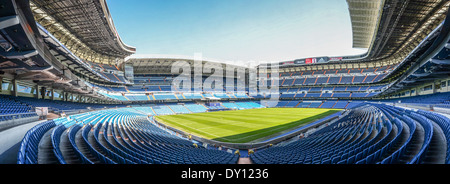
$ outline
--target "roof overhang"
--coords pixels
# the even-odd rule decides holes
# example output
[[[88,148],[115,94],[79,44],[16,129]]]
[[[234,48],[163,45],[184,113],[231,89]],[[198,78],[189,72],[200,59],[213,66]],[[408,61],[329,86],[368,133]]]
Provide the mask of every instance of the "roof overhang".
[[[62,43],[80,58],[98,63],[112,63],[117,64],[123,61],[124,58],[136,52],[136,48],[124,44],[119,35],[115,27],[107,5],[105,0],[69,1],[59,1],[31,0],[30,5],[37,22],[50,32]]]
[[[353,48],[362,48],[366,49],[370,48],[373,41],[374,36],[377,29],[382,12],[383,8],[384,0],[369,0],[371,1],[363,0],[347,0],[349,8],[351,20],[353,31]]]
[[[132,64],[134,69],[134,74],[167,74],[172,73],[172,70],[186,67],[190,68],[193,73],[196,68],[201,67],[203,72],[207,68],[222,69],[224,74],[228,70],[233,70],[240,69],[248,72],[249,68],[232,64],[226,64],[225,62],[221,61],[203,58],[200,56],[194,56],[166,55],[145,55],[143,56],[132,56],[127,58],[124,64]]]

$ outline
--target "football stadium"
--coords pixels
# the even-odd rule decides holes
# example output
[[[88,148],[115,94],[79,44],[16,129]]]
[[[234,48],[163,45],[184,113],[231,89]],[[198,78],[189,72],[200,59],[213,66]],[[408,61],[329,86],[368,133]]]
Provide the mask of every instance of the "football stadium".
[[[153,54],[146,57],[135,56],[139,49],[121,38],[113,21],[113,14],[106,0],[0,0],[0,164],[271,164],[450,164],[450,23],[449,0],[343,0],[350,16],[353,48],[366,49],[362,55],[318,56],[249,65],[202,58],[202,53],[189,56]],[[274,47],[273,53],[281,52]]]

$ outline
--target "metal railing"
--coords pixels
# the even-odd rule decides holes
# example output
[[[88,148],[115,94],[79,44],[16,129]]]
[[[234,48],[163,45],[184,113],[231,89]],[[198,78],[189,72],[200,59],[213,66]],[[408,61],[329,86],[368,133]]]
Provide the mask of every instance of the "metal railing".
[[[5,118],[1,118],[2,117],[11,117],[13,119],[19,119],[26,118],[34,116],[37,116],[37,113],[35,112],[28,112],[30,113],[25,113],[9,114],[4,114],[0,115],[0,116],[0,119],[4,119]]]
[[[411,103],[383,103],[383,102],[380,104],[385,104],[393,106],[397,106],[409,108],[418,109],[428,111],[433,111],[448,114],[450,114],[450,104],[429,104]]]

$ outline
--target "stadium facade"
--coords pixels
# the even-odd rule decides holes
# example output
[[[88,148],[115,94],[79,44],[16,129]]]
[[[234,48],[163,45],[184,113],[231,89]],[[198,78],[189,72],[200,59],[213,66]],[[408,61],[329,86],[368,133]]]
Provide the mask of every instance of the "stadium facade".
[[[392,1],[388,0],[371,1],[347,0],[353,28],[353,47],[368,49],[367,53],[355,56],[330,56],[306,58],[275,63],[262,63],[254,67],[227,64],[199,57],[159,56],[144,58],[133,57],[136,48],[123,43],[115,27],[105,0],[67,1],[23,0],[0,0],[0,71],[1,131],[40,120],[43,106],[48,108],[48,114],[59,118],[43,121],[25,132],[14,161],[20,164],[48,163],[167,164],[183,163],[192,164],[218,163],[223,164],[234,164],[238,162],[237,151],[251,150],[250,161],[259,164],[356,164],[391,163],[435,164],[450,163],[450,59],[450,30],[449,1],[431,0]],[[165,125],[153,118],[160,115],[202,113],[206,112],[265,108],[269,107],[342,109],[342,113],[324,119],[311,126],[257,143],[245,144],[224,143],[198,137]]]

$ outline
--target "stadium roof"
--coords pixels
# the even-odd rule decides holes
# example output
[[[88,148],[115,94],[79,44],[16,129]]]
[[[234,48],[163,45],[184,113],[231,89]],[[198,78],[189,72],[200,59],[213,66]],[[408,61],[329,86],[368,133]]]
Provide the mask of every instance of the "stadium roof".
[[[302,59],[280,63],[280,69],[283,63],[295,63],[292,65],[288,65],[286,70],[295,71],[299,71],[303,69],[323,65],[339,65],[330,68],[345,68],[350,66],[359,68],[369,66],[383,66],[396,65],[400,63],[428,36],[443,22],[447,14],[450,5],[450,1],[432,0],[414,0],[396,1],[386,0],[382,4],[383,0],[377,0],[382,8],[379,10],[379,14],[375,13],[376,5],[375,1],[364,1],[364,3],[360,0],[348,0],[349,8],[353,25],[355,46],[366,47],[369,42],[370,44],[367,54],[356,56],[342,57],[342,59],[328,62],[305,62],[297,62],[303,64],[294,64],[298,61],[302,61]],[[372,23],[363,24],[364,21],[373,21],[376,19],[378,22],[375,27]],[[372,38],[368,36],[373,27]],[[321,58],[311,58],[316,60]]]
[[[374,34],[376,30],[382,10],[384,0],[347,0],[349,7],[353,31],[353,48],[369,48],[372,42]]]
[[[59,1],[37,0],[32,0],[31,5],[36,21],[57,37],[60,41],[82,58],[90,60],[94,62],[102,63],[106,63],[117,58],[124,58],[134,53],[136,49],[123,43],[115,27],[105,0],[67,0]]]
[[[435,0],[406,0],[404,1],[385,1],[378,29],[375,34],[375,38],[368,55],[366,59],[361,61],[372,61],[385,59],[404,58],[426,37],[441,23],[444,21],[449,4],[449,1]]]
[[[247,72],[249,68],[242,66],[230,64],[225,64],[224,62],[212,59],[202,58],[200,54],[197,58],[197,56],[191,56],[169,55],[140,55],[142,56],[136,55],[138,56],[132,56],[126,59],[125,63],[132,64],[134,69],[134,74],[167,74],[172,73],[172,67],[182,67],[188,63],[193,73],[194,71],[195,64],[201,61],[202,63],[202,67],[205,67],[205,64],[208,63],[208,66],[213,67],[221,68],[225,70],[231,68],[238,68],[243,69]]]

